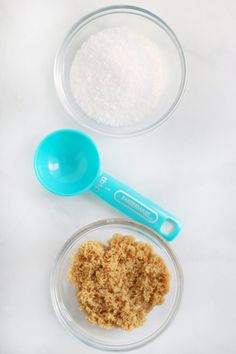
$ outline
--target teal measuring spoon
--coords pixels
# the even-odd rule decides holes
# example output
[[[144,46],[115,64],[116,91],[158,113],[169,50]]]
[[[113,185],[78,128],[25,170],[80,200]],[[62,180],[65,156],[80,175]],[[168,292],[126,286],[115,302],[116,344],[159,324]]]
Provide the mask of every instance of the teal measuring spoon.
[[[74,196],[89,190],[119,210],[135,220],[146,225],[155,231],[168,241],[172,240],[177,236],[181,229],[181,224],[178,219],[129,187],[112,177],[106,173],[101,171],[101,162],[98,150],[92,139],[81,131],[66,129],[56,131],[50,134],[43,139],[36,150],[34,161],[34,167],[36,175],[40,183],[49,191],[57,195],[70,196]]]

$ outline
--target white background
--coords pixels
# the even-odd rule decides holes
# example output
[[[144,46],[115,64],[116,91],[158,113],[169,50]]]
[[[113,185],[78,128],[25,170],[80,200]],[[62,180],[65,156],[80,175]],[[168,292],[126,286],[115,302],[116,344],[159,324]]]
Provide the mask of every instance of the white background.
[[[141,349],[136,353],[187,354],[236,354],[236,348],[236,226],[235,222],[236,174],[236,0],[148,0],[142,1],[129,1],[130,4],[142,5],[158,14],[173,28],[183,45],[187,57],[189,74],[187,88],[183,99],[172,119],[153,132],[136,138],[119,140],[92,134],[100,149],[105,169],[180,217],[184,223],[183,233],[172,244],[180,259],[184,270],[185,280],[184,297],[179,313],[170,328],[154,342]],[[82,226],[101,218],[120,216],[118,212],[89,194],[73,198],[61,198],[47,193],[36,181],[32,166],[34,151],[39,141],[50,131],[64,127],[79,128],[62,108],[55,92],[52,73],[55,53],[68,29],[81,16],[101,6],[111,4],[111,1],[79,0],[0,0],[0,169],[1,177],[0,190],[1,210],[0,231],[1,235],[0,252],[0,354],[61,354],[96,353],[95,349],[90,348],[70,336],[59,323],[52,310],[49,294],[49,275],[54,260],[60,248],[70,235]]]

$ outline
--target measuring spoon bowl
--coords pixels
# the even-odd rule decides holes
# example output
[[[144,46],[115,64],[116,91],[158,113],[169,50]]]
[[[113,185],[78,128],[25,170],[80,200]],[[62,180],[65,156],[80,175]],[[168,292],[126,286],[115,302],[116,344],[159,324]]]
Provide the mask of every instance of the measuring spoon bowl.
[[[69,196],[78,195],[85,191],[89,190],[100,173],[100,157],[96,146],[92,140],[86,135],[80,131],[74,130],[66,129],[56,131],[48,135],[39,145],[36,151],[34,162],[35,172],[37,177],[42,185],[49,191],[59,195]]]

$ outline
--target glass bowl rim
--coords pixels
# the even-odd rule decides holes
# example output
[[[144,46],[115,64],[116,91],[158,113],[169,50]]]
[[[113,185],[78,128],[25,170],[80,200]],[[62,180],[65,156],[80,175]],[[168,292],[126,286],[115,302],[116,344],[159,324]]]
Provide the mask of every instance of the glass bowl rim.
[[[147,133],[156,128],[169,119],[181,100],[186,86],[187,76],[187,66],[185,54],[179,40],[172,29],[158,16],[152,12],[141,7],[129,5],[113,5],[100,8],[80,18],[70,29],[67,33],[55,57],[54,66],[54,83],[58,97],[63,106],[77,124],[94,132],[107,136],[121,138],[132,137]],[[87,25],[94,19],[101,17],[105,15],[113,14],[114,13],[126,13],[135,14],[145,18],[153,22],[164,30],[176,48],[180,60],[181,72],[181,78],[179,88],[174,100],[165,113],[155,122],[141,129],[128,132],[115,132],[116,128],[114,126],[114,131],[110,132],[102,130],[84,122],[81,120],[76,118],[70,104],[67,100],[64,88],[62,82],[62,70],[61,70],[65,53],[67,48],[73,39],[75,33]]]
[[[183,289],[183,273],[182,268],[176,255],[165,240],[156,232],[144,225],[132,220],[123,218],[110,218],[96,221],[81,228],[72,235],[64,244],[56,257],[52,270],[50,280],[50,292],[52,305],[57,317],[64,327],[75,337],[86,344],[94,348],[107,351],[127,351],[140,348],[154,340],[169,327],[175,316],[179,307],[181,301]],[[57,286],[56,282],[58,269],[60,266],[61,261],[73,244],[81,238],[84,234],[107,225],[119,225],[131,227],[147,233],[153,237],[149,240],[153,242],[153,238],[157,240],[161,243],[163,247],[170,257],[176,272],[177,282],[177,290],[173,306],[171,311],[167,318],[158,330],[143,339],[142,339],[130,344],[114,345],[110,344],[106,344],[97,340],[96,341],[80,333],[69,326],[67,318],[63,314],[57,296]]]

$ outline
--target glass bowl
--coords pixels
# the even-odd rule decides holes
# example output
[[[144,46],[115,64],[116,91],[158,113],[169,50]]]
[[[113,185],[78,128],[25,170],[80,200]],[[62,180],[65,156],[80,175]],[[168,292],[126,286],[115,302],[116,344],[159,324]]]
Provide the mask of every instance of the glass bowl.
[[[154,339],[164,331],[173,319],[179,306],[181,298],[183,285],[183,277],[180,265],[175,255],[166,242],[156,233],[147,227],[133,221],[122,219],[109,219],[96,222],[84,227],[74,234],[64,245],[57,258],[52,272],[50,288],[53,307],[60,322],[76,337],[87,344],[98,349],[113,351],[125,351],[138,348],[148,343]],[[71,265],[71,257],[77,250],[82,243],[89,240],[98,240],[105,243],[109,240],[114,233],[119,233],[125,235],[133,235],[135,239],[152,245],[154,251],[162,257],[166,263],[170,272],[170,290],[166,297],[164,304],[157,306],[149,313],[143,326],[130,332],[125,331],[117,328],[113,329],[103,329],[97,326],[90,324],[86,319],[84,313],[81,312],[75,295],[75,290],[68,279],[68,272]]]
[[[97,132],[116,137],[122,137],[138,135],[149,131],[158,126],[170,117],[180,100],[184,89],[186,78],[186,63],[184,54],[181,46],[175,34],[166,23],[154,14],[144,9],[132,6],[124,6],[112,6],[104,8],[89,14],[78,21],[71,29],[65,38],[55,58],[54,73],[54,77],[56,89],[61,102],[72,117],[82,126]],[[167,75],[165,82],[165,86],[156,109],[154,113],[140,122],[129,126],[114,127],[96,122],[94,119],[86,115],[77,103],[72,94],[70,84],[70,71],[72,62],[77,51],[88,37],[93,34],[106,28],[117,27],[125,27],[133,29],[150,38],[157,43],[162,52],[164,65],[166,69]]]

